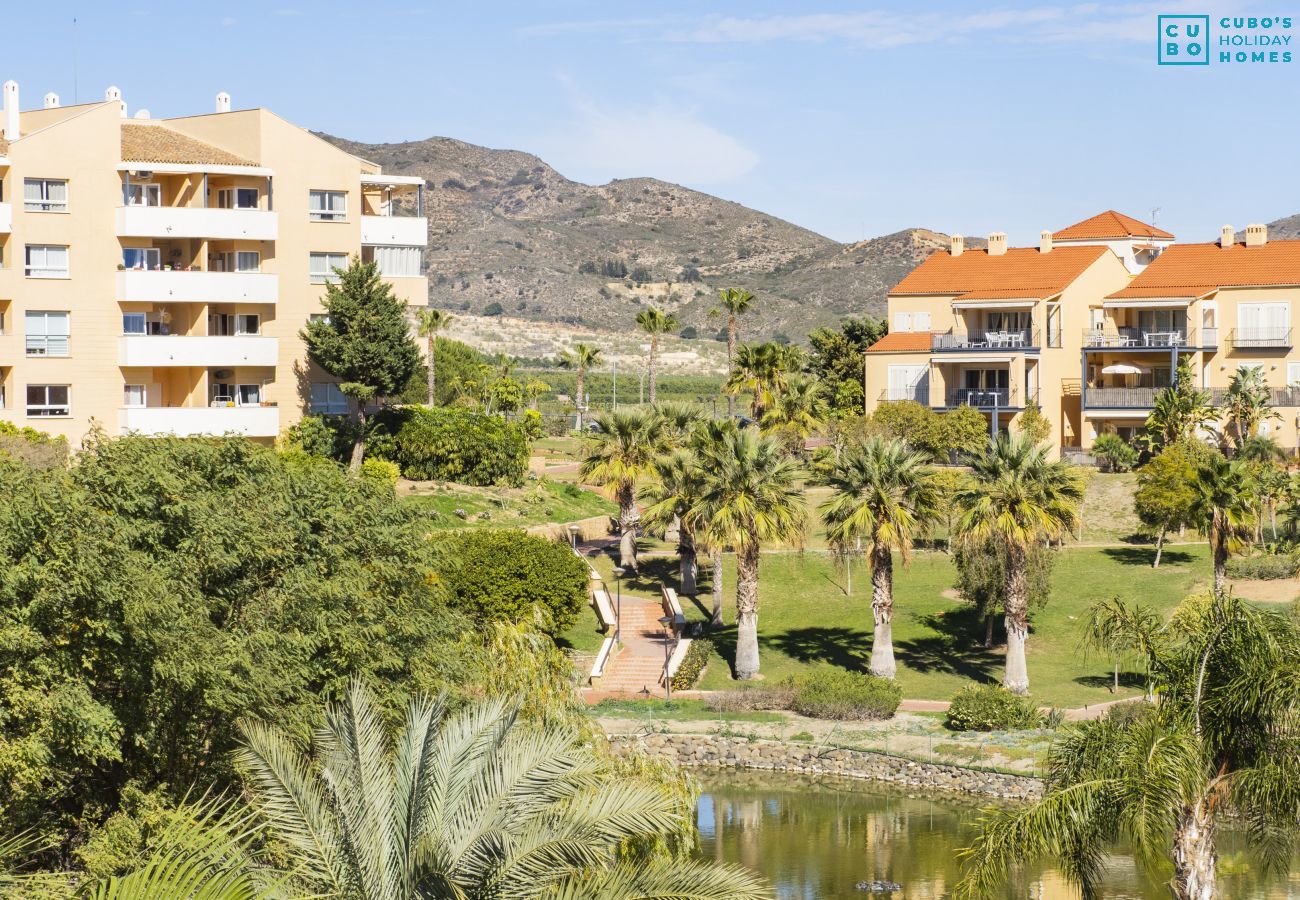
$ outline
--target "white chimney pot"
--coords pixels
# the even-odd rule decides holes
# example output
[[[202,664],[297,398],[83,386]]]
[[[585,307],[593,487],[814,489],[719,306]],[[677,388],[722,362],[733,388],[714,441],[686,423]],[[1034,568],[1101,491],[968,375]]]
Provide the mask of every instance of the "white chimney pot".
[[[964,236],[960,235],[952,235],[951,238],[950,252],[953,257],[960,256],[964,251]]]
[[[231,111],[231,97],[229,93],[223,91],[216,95],[215,110],[218,113],[226,113]]]
[[[45,109],[59,108],[61,104],[59,94],[52,92],[48,92],[43,99],[43,105]]]
[[[20,136],[19,97],[19,87],[16,81],[10,80],[4,83],[0,90],[3,94],[4,123],[3,136],[7,141],[17,141]]]
[[[1230,225],[1225,225],[1221,227],[1220,246],[1224,249],[1230,249],[1235,243],[1235,229]]]

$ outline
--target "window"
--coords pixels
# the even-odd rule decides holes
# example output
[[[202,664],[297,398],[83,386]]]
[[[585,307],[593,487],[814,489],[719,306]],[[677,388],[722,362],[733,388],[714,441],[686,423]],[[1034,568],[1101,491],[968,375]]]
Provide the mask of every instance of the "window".
[[[146,399],[146,386],[141,384],[124,384],[123,406],[130,408],[146,407]]]
[[[260,271],[260,253],[256,251],[227,251],[217,254],[216,263],[217,271],[229,272],[252,273]]]
[[[339,276],[333,270],[338,269],[346,269],[348,264],[346,253],[314,252],[310,254],[309,268],[310,280],[314,283],[336,282]]]
[[[69,255],[67,246],[51,245],[25,245],[25,273],[27,277],[40,278],[69,278]]]
[[[161,207],[161,188],[160,184],[142,183],[123,184],[123,192],[124,204],[128,206],[145,207]]]
[[[1048,303],[1046,309],[1046,314],[1048,333],[1048,347],[1061,347],[1061,316],[1059,303]]]
[[[161,250],[157,248],[123,248],[123,264],[126,269],[133,270],[161,270],[162,266],[161,259]]]
[[[330,324],[330,316],[325,313],[313,313],[309,315],[309,322],[314,323],[321,322],[326,324]]]
[[[260,332],[260,315],[254,314],[237,314],[235,317],[235,335],[258,335]]]
[[[309,194],[309,216],[311,221],[343,221],[346,217],[346,204],[347,196],[345,192],[335,191],[311,190]]]
[[[26,416],[31,417],[57,417],[70,415],[69,385],[34,385],[28,384],[26,391]]]
[[[931,314],[928,312],[918,312],[914,314],[914,326],[917,331],[924,332],[931,330]]]
[[[237,405],[244,406],[255,406],[260,404],[261,400],[260,396],[261,384],[238,384],[236,398]]]
[[[894,314],[894,319],[892,329],[895,332],[911,332],[911,313],[899,312]]]
[[[65,312],[29,311],[25,313],[26,356],[65,357],[69,355],[69,314]]]
[[[129,313],[123,313],[122,319],[123,323],[123,335],[142,335],[146,334],[146,325],[147,317],[145,313],[141,312],[133,312]]]
[[[218,207],[224,209],[256,210],[259,206],[259,190],[255,188],[224,188],[218,190]]]
[[[211,398],[211,405],[216,406],[221,406],[233,404],[235,395],[234,390],[234,385],[226,383],[214,382],[210,386]]]
[[[1287,367],[1287,386],[1300,386],[1300,362],[1288,362]]]
[[[420,247],[388,246],[371,247],[371,257],[378,265],[379,273],[385,277],[415,277],[420,275],[422,251]]]
[[[24,178],[24,209],[29,212],[68,212],[68,193],[66,180]]]
[[[338,385],[333,383],[313,383],[311,387],[310,410],[312,414],[327,415],[348,415],[348,399],[341,391]]]
[[[1289,330],[1290,312],[1290,304],[1285,302],[1270,302],[1266,303],[1243,303],[1238,305],[1238,345],[1243,346],[1268,346],[1280,343],[1286,336]]]
[[[928,380],[928,365],[889,365],[888,370],[887,400],[911,400],[924,404],[929,403]]]

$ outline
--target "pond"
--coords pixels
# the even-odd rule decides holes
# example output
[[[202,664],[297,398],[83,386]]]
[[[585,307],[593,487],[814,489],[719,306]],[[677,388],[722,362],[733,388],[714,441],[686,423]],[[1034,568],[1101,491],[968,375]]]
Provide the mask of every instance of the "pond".
[[[955,851],[969,843],[983,801],[946,794],[919,794],[872,782],[749,772],[700,773],[703,786],[697,816],[703,857],[744,864],[763,873],[773,882],[779,900],[835,900],[839,898],[943,898],[960,875]],[[1250,867],[1241,837],[1229,830],[1220,839],[1220,896],[1234,900],[1283,900],[1300,897],[1300,868],[1293,868],[1292,875],[1266,879]],[[1112,855],[1101,894],[1109,900],[1131,900],[1170,897],[1161,877],[1148,877],[1122,849]],[[1024,867],[998,898],[1065,900],[1079,896],[1050,863]],[[902,884],[902,890],[893,894],[863,893],[854,887],[859,881],[884,880]]]

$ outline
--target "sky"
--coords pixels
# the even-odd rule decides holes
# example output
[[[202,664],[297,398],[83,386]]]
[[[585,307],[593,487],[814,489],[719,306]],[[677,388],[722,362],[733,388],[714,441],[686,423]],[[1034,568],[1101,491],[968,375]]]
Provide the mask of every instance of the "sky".
[[[370,143],[443,136],[535,153],[570,178],[590,183],[649,175],[734,200],[845,242],[914,227],[978,236],[1001,229],[1015,245],[1036,243],[1038,235],[1111,207],[1158,224],[1186,240],[1212,240],[1223,223],[1238,227],[1299,212],[1300,46],[1294,63],[1169,68],[1156,65],[1156,14],[1265,15],[1300,13],[1246,0],[1028,5],[981,0],[962,3],[730,2],[541,0],[464,3],[363,2],[82,3],[10,0],[0,78],[18,80],[26,109],[52,89],[66,102],[100,99],[109,84],[120,87],[132,113],[143,106],[156,118],[211,110],[218,90],[232,93],[235,108],[265,106],[299,125]]]

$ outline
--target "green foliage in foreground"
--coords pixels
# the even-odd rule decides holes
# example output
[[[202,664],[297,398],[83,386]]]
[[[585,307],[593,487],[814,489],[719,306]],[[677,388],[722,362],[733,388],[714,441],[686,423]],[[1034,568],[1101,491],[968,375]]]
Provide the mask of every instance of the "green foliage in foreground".
[[[387,436],[375,438],[373,452],[398,464],[404,476],[413,480],[440,480],[481,486],[496,485],[521,486],[527,470],[529,439],[524,427],[498,416],[456,407],[442,408],[407,407],[382,413],[378,420]]]
[[[795,712],[812,718],[833,719],[887,719],[894,715],[902,699],[902,690],[893,680],[832,668],[822,668],[798,680],[791,707]]]
[[[945,721],[946,726],[955,731],[997,731],[1034,728],[1041,723],[1042,717],[1034,701],[1014,694],[998,685],[971,685],[958,692],[952,699]]]

